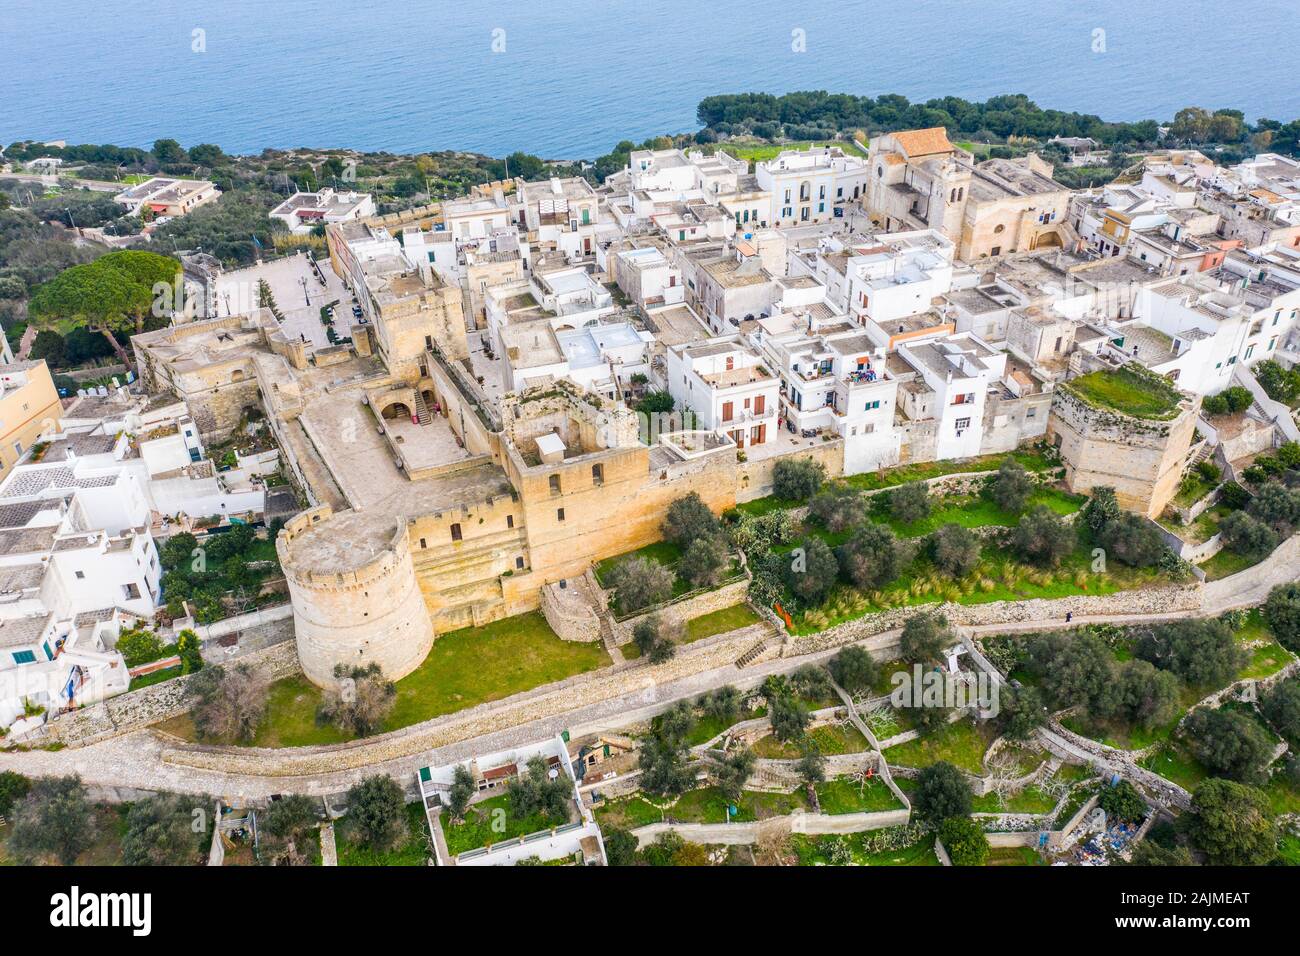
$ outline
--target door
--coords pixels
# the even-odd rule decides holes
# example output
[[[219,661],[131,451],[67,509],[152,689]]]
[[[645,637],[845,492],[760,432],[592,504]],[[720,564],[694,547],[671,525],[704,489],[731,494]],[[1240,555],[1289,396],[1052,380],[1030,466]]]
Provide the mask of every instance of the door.
[[[722,410],[722,422],[730,422],[733,418],[734,405],[732,401],[727,401],[723,403]]]

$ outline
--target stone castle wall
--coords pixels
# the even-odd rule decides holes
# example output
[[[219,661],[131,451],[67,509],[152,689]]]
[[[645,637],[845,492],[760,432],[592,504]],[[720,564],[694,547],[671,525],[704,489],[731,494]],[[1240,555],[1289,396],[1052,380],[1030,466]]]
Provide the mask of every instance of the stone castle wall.
[[[289,544],[301,533],[330,534],[331,509],[319,508],[304,512],[288,522],[277,540],[277,549],[293,602],[296,640],[303,673],[317,686],[333,686],[335,665],[364,667],[376,662],[390,680],[398,680],[418,667],[426,657],[433,643],[433,626],[416,577],[405,520],[397,519],[387,544],[370,560],[345,573],[322,572],[311,565],[309,556],[300,563]]]
[[[1066,469],[1066,484],[1072,492],[1086,493],[1099,486],[1113,487],[1121,507],[1155,518],[1176,495],[1195,429],[1195,408],[1187,403],[1176,418],[1166,421],[1149,421],[1090,406],[1066,389],[1057,389],[1054,396],[1047,434],[1056,442]]]

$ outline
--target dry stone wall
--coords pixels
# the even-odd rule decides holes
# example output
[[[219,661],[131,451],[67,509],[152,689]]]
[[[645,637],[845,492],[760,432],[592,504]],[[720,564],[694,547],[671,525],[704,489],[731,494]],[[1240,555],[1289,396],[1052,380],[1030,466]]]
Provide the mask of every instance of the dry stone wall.
[[[90,707],[62,716],[48,725],[51,739],[69,746],[83,746],[100,740],[141,729],[187,712],[190,708],[185,692],[191,679],[192,675],[178,677],[104,700]],[[264,649],[240,656],[234,663],[247,664],[272,681],[301,672],[294,642],[281,642]]]

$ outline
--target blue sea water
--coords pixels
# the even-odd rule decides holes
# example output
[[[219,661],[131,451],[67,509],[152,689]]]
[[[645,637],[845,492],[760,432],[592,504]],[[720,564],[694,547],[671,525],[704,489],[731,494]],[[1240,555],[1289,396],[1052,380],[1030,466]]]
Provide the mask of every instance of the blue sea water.
[[[338,146],[403,152],[455,148],[500,155],[518,148],[550,158],[588,157],[607,152],[616,141],[696,129],[695,106],[706,95],[723,92],[816,89],[870,95],[897,92],[918,100],[949,94],[976,99],[1007,92],[1024,92],[1046,107],[1095,113],[1107,119],[1169,118],[1182,106],[1230,107],[1284,121],[1300,117],[1300,88],[1288,63],[1300,45],[1296,0],[686,0],[192,0],[0,0],[0,142],[32,138],[147,146],[162,135],[246,153],[267,147]]]

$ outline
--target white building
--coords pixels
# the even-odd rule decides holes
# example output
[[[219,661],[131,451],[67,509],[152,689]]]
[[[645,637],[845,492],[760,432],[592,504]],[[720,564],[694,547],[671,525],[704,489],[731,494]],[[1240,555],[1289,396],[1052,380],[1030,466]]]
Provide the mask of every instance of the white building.
[[[933,459],[940,460],[974,457],[980,453],[986,400],[990,389],[1006,374],[1006,353],[995,352],[968,335],[958,335],[937,340],[899,345],[897,354],[918,374],[919,379],[900,389],[902,410],[907,418],[917,421],[933,420],[935,429]]]
[[[756,163],[755,174],[758,187],[772,196],[773,225],[778,227],[831,221],[837,214],[837,206],[847,202],[856,202],[862,194],[867,181],[867,165],[865,159],[847,154],[840,147],[814,147],[807,150],[785,150],[772,160]]]
[[[371,194],[348,191],[338,192],[326,186],[317,192],[298,192],[274,208],[268,215],[283,222],[288,226],[291,233],[301,235],[310,233],[314,228],[372,216],[375,212],[375,205]]]
[[[780,380],[767,369],[761,356],[734,337],[712,339],[702,343],[672,348],[666,351],[668,387],[678,410],[691,409],[698,418],[699,428],[729,436],[740,449],[762,445],[774,439],[779,405]]]

